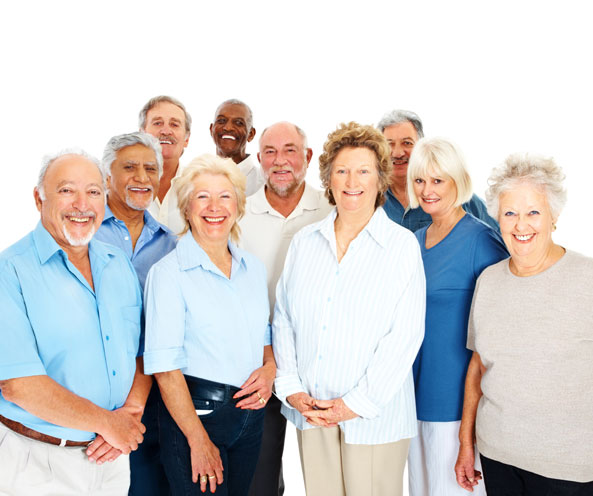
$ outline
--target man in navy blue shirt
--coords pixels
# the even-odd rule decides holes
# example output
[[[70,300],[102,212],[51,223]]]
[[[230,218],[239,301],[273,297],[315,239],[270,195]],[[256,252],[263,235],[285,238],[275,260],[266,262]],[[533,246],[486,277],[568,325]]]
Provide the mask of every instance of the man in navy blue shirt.
[[[385,135],[391,149],[391,157],[393,168],[392,183],[385,195],[386,200],[383,208],[391,220],[414,232],[432,222],[430,215],[426,214],[420,207],[413,209],[409,208],[409,200],[407,194],[407,171],[409,158],[417,141],[424,136],[422,121],[414,112],[396,109],[384,115],[376,127]],[[496,221],[488,215],[484,202],[474,194],[469,202],[462,205],[465,211],[499,231],[499,227]]]
[[[147,209],[158,193],[159,181],[163,171],[163,158],[159,141],[151,135],[141,132],[120,135],[111,138],[106,146],[102,162],[103,170],[107,178],[108,193],[104,219],[95,238],[121,248],[131,261],[136,271],[141,287],[144,288],[147,273],[152,266],[175,247],[176,238],[169,229],[155,220]],[[159,395],[158,386],[154,383],[141,420],[147,429],[143,443],[130,457],[131,479],[129,495],[158,496],[170,493],[168,483],[160,459],[158,436],[157,408]]]

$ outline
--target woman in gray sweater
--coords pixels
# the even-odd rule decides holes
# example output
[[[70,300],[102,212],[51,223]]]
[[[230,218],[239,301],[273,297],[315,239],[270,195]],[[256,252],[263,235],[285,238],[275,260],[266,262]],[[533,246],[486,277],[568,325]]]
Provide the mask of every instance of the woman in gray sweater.
[[[487,198],[489,214],[498,217],[502,236],[511,257],[484,270],[476,285],[469,324],[467,346],[474,352],[467,372],[458,461],[455,467],[458,484],[469,491],[479,482],[479,473],[474,470],[474,442],[478,445],[488,495],[593,495],[593,283],[593,260],[559,246],[551,238],[566,197],[562,184],[565,175],[553,160],[528,154],[510,156],[490,177]]]

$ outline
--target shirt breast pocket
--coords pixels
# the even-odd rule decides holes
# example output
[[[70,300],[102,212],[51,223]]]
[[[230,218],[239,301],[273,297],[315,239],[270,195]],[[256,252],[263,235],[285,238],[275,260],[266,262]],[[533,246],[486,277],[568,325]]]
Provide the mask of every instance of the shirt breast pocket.
[[[141,306],[131,306],[127,307],[122,307],[121,310],[122,319],[121,321],[122,339],[124,339],[127,345],[127,352],[136,356],[137,356],[139,348],[141,314]]]

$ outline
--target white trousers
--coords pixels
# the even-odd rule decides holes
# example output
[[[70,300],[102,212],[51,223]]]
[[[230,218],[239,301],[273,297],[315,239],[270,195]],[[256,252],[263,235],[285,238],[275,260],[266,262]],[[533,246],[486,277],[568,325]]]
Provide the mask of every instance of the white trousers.
[[[418,436],[411,440],[408,458],[409,492],[411,496],[467,496],[471,494],[475,496],[486,496],[483,479],[475,486],[472,494],[457,485],[454,469],[458,454],[459,444],[458,436],[460,421],[448,422],[430,422],[418,421]],[[482,472],[480,461],[476,451],[476,469]]]
[[[375,445],[365,445],[347,444],[339,427],[306,429],[302,431],[297,429],[297,434],[305,487],[307,496],[403,496],[403,474],[410,439],[404,439],[397,442]]]
[[[129,468],[129,456],[120,455],[115,461],[98,465],[87,460],[84,447],[60,447],[33,440],[15,433],[0,423],[0,496],[81,496],[127,496],[130,481]]]

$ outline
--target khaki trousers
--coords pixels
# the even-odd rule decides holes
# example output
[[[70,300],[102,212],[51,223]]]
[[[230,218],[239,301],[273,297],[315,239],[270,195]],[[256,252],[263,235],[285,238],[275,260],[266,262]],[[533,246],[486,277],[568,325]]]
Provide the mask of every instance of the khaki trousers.
[[[339,427],[306,429],[297,432],[300,455],[306,492],[308,496],[403,496],[403,476],[410,440],[404,439],[397,442],[377,445],[358,445],[345,443],[343,434]]]
[[[128,455],[120,455],[115,461],[98,465],[88,461],[84,447],[60,447],[33,440],[15,433],[0,423],[0,496],[67,496],[71,495],[100,496],[127,496],[130,482],[129,459]]]

